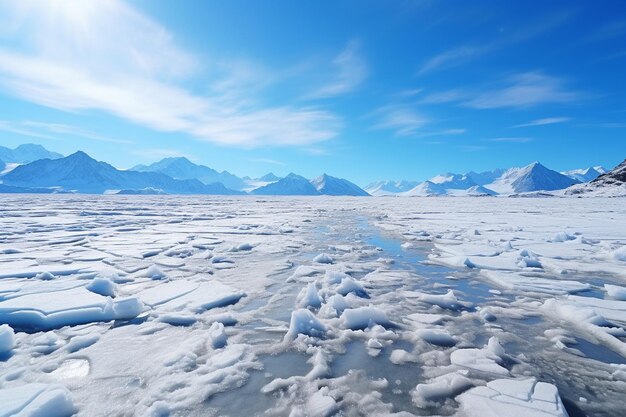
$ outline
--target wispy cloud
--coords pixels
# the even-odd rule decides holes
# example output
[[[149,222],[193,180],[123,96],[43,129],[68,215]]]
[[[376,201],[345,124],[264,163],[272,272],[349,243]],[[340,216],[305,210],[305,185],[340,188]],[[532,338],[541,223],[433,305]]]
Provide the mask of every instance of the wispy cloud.
[[[288,165],[284,162],[273,159],[267,158],[249,158],[248,160],[252,162],[275,165],[281,166],[285,166]]]
[[[447,90],[442,92],[432,93],[427,95],[418,102],[421,104],[441,104],[446,103],[455,102],[468,99],[472,95],[466,91],[459,89],[454,89],[452,90]]]
[[[328,98],[348,93],[354,90],[364,82],[368,75],[368,67],[360,52],[361,47],[360,42],[356,40],[351,40],[341,53],[335,57],[332,63],[335,71],[333,78],[328,84],[324,85],[315,91],[309,94],[306,98]]]
[[[562,13],[552,15],[540,21],[527,23],[520,29],[501,34],[497,40],[487,42],[462,45],[448,50],[438,54],[426,60],[422,66],[418,69],[417,74],[422,75],[436,71],[456,67],[465,64],[482,56],[512,45],[526,41],[535,37],[561,24],[569,19],[572,14],[569,10]]]
[[[417,137],[423,137],[442,136],[461,135],[467,132],[467,129],[461,128],[448,128],[450,129],[445,129],[432,131],[423,133],[417,135]]]
[[[22,136],[37,138],[56,141],[60,140],[60,138],[46,133],[42,133],[29,128],[24,126],[21,123],[12,121],[0,120],[0,131],[16,134]]]
[[[3,41],[0,51],[0,87],[4,92],[38,104],[65,111],[102,111],[158,131],[186,133],[198,139],[224,145],[250,148],[267,145],[293,146],[306,145],[330,139],[336,135],[341,126],[341,120],[333,114],[320,108],[291,106],[262,106],[250,97],[233,96],[217,88],[207,94],[198,94],[188,87],[189,81],[201,76],[201,66],[193,55],[176,45],[174,37],[166,28],[119,0],[91,2],[43,0],[25,0],[17,2],[0,2],[0,37]],[[349,48],[335,60],[340,68],[347,67],[353,49]],[[354,80],[343,77],[344,86],[354,86]],[[341,91],[340,83],[336,82],[334,91]],[[219,79],[208,83],[219,86]]]
[[[489,51],[493,47],[490,45],[485,46],[463,46],[452,49],[439,54],[427,60],[418,71],[418,75],[421,75],[435,71],[435,70],[444,69],[460,65]]]
[[[523,108],[532,107],[544,104],[563,103],[574,102],[587,96],[583,92],[568,89],[564,80],[537,71],[511,75],[498,83],[493,83],[477,88],[460,88],[431,93],[419,100],[418,104],[433,104],[456,103],[462,106],[478,109],[509,108]],[[549,122],[560,118],[544,119]]]
[[[529,127],[536,126],[540,126],[553,124],[564,123],[573,120],[569,117],[552,117],[548,118],[537,119],[527,123],[515,125],[513,128]]]
[[[95,133],[91,131],[78,127],[66,124],[34,121],[18,121],[0,120],[0,130],[26,136],[52,140],[66,140],[68,136],[73,137],[79,137],[85,139],[112,143],[125,144],[129,144],[133,142],[123,139],[113,138]]]
[[[508,107],[515,108],[519,108],[530,107],[542,104],[551,103],[567,103],[575,101],[582,97],[581,93],[567,90],[564,85],[565,84],[561,79],[546,75],[540,72],[528,72],[513,76],[509,80],[509,85],[502,88],[489,90],[479,93],[473,98],[462,103],[465,106],[478,109],[504,108]]]
[[[530,137],[497,137],[499,138],[494,138],[488,139],[489,141],[494,142],[516,143],[526,143],[534,140]]]
[[[324,148],[318,147],[310,147],[302,149],[302,151],[310,155],[319,156],[323,156],[328,155],[330,154],[328,150]]]
[[[443,128],[437,126],[438,122],[425,116],[415,109],[413,104],[400,102],[378,108],[373,112],[366,116],[375,120],[372,129],[389,130],[393,131],[395,136],[401,136],[419,138],[438,136],[460,135],[465,133],[467,129],[461,128]]]
[[[397,136],[408,136],[417,134],[425,125],[429,123],[429,119],[420,114],[408,106],[396,105],[381,107],[373,113],[378,120],[373,127],[377,129],[393,130]]]
[[[421,88],[412,88],[414,89],[409,89],[403,90],[398,93],[397,94],[398,97],[405,97],[403,98],[415,96],[421,93],[425,89]]]

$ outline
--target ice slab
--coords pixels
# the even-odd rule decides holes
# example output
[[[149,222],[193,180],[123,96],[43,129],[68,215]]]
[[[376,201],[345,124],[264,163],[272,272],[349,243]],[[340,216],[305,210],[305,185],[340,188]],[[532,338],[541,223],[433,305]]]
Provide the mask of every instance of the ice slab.
[[[551,294],[556,295],[567,294],[571,294],[588,290],[591,288],[590,284],[577,281],[567,280],[551,279],[539,277],[522,273],[513,272],[491,271],[482,271],[481,273],[491,281],[501,287],[518,292],[534,292]]]
[[[171,312],[190,311],[195,313],[199,313],[206,310],[218,307],[222,307],[236,303],[245,296],[245,292],[215,280],[211,281],[202,281],[176,280],[167,283],[158,285],[154,287],[141,291],[137,295],[145,304],[158,311]]]
[[[458,349],[452,352],[450,358],[451,364],[481,372],[502,375],[509,375],[509,371],[502,366],[503,360],[505,353],[496,336],[490,338],[488,344],[481,349],[473,348]]]
[[[0,389],[0,417],[67,417],[72,415],[77,411],[74,405],[69,391],[64,387],[60,385],[49,385],[36,383],[15,387]]]
[[[92,292],[81,286],[58,291],[29,293],[18,295],[0,302],[0,321],[16,328],[31,329],[50,329],[99,321],[126,320],[136,317],[143,311],[144,307],[140,300],[134,297],[112,299]]]
[[[475,387],[455,398],[460,404],[460,415],[468,417],[500,417],[504,416],[537,417],[569,417],[558,394],[558,390],[554,385],[543,382],[539,382],[533,378],[520,380],[498,379],[490,382],[485,386]]]

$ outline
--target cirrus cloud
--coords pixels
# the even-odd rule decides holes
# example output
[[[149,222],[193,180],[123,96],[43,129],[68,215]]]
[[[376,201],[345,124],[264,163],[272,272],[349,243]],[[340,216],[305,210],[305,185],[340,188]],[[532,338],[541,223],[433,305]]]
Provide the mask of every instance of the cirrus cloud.
[[[209,94],[196,93],[190,86],[192,80],[202,76],[201,66],[195,56],[177,45],[173,36],[166,28],[119,0],[90,2],[57,0],[11,2],[0,0],[0,37],[5,45],[0,47],[0,90],[19,98],[48,107],[70,112],[102,111],[157,131],[185,133],[198,139],[223,145],[249,148],[267,145],[286,146],[308,145],[335,137],[341,127],[341,121],[336,115],[319,108],[288,105],[263,106],[251,97],[237,96],[216,89]],[[209,80],[209,83],[219,84],[220,80]]]

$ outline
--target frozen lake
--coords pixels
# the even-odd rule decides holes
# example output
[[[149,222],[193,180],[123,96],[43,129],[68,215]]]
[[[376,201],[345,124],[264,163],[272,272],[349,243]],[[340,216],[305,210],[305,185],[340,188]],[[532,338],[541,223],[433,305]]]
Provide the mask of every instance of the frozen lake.
[[[438,415],[445,416],[623,416],[626,393],[626,205],[624,199],[576,198],[301,198],[130,196],[4,196],[0,213],[0,415],[87,416],[384,416]]]

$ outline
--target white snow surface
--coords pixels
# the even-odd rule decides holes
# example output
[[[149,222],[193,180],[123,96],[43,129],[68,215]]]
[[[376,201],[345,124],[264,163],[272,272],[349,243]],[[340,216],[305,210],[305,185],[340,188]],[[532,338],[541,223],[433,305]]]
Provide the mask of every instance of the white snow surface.
[[[2,198],[0,249],[0,416],[61,416],[375,416],[454,415],[458,417],[600,415],[621,417],[626,389],[626,207],[618,198],[511,199],[482,197],[390,199],[320,197],[252,197],[13,195]]]

